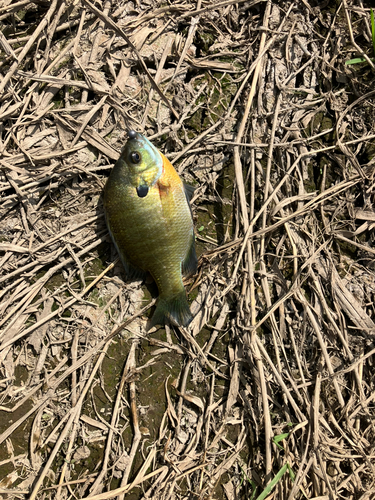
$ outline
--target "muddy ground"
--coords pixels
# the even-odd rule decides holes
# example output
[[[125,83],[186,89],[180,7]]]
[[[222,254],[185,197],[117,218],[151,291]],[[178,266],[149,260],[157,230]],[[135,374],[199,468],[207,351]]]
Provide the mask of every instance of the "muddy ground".
[[[40,0],[36,2],[3,0],[0,5],[0,496],[4,499],[278,499],[369,499],[375,496],[375,394],[374,385],[375,287],[374,124],[375,28],[368,2],[346,0],[342,2],[294,1],[138,1]],[[189,328],[166,327],[145,331],[158,293],[155,285],[127,280],[104,223],[101,192],[131,128],[142,132],[169,158],[185,182],[196,187],[192,205],[199,258],[198,273],[184,281],[195,318]]]

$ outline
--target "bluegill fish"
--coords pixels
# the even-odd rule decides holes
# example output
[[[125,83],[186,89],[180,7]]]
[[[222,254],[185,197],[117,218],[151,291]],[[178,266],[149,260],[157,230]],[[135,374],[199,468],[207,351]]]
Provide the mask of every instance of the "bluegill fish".
[[[126,144],[107,181],[104,192],[104,210],[108,229],[129,277],[144,279],[149,271],[158,286],[159,294],[155,312],[150,325],[169,323],[185,326],[189,324],[192,317],[182,279],[182,273],[190,274],[196,272],[197,264],[193,223],[189,199],[194,190],[184,184],[167,158],[141,134],[130,129]]]

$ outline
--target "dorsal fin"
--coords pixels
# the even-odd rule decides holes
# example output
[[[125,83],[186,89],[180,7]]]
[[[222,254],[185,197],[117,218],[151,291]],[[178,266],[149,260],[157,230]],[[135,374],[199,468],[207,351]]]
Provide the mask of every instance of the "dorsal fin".
[[[193,186],[189,185],[188,185],[184,183],[184,187],[185,195],[189,203],[190,203],[191,200],[195,191],[195,189]]]
[[[192,233],[192,235],[190,245],[186,256],[184,261],[182,263],[182,273],[186,275],[194,274],[197,270],[197,266],[198,262],[196,254],[195,245],[195,240],[194,233]]]

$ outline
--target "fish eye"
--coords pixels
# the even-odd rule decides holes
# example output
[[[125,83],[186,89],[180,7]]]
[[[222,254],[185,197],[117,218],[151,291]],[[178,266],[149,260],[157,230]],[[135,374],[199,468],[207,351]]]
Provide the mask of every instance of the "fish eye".
[[[135,151],[133,151],[130,155],[131,161],[135,164],[137,164],[141,162],[141,156],[139,152]]]

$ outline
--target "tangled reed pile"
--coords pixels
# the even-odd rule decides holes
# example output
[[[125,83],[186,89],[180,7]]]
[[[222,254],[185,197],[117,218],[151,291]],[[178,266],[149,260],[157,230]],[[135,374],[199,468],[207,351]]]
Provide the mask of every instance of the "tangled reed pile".
[[[370,9],[360,0],[320,4],[316,1],[184,1],[40,0],[0,3],[0,374],[0,495],[5,499],[125,499],[370,499],[375,493],[374,362],[375,347],[374,68]],[[186,182],[195,186],[193,209],[200,260],[198,274],[186,282],[195,317],[189,329],[164,328],[145,333],[145,325],[156,291],[140,282],[127,282],[104,224],[101,192],[130,128],[141,131],[168,156]]]

